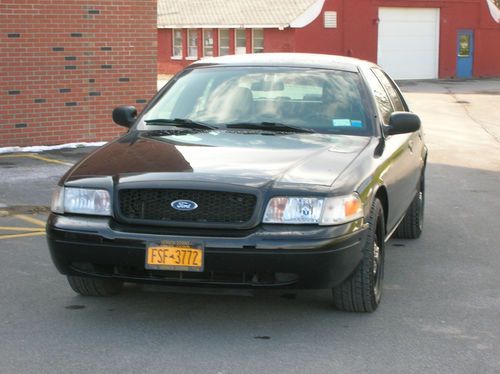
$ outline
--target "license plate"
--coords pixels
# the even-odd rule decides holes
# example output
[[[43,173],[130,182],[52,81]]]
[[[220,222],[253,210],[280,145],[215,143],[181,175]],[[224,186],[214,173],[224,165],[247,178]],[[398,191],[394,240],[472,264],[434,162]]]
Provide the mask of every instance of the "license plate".
[[[199,272],[203,271],[204,263],[204,253],[203,246],[200,244],[188,242],[162,242],[148,245],[146,252],[145,268],[155,270],[165,270],[188,271],[192,271]]]

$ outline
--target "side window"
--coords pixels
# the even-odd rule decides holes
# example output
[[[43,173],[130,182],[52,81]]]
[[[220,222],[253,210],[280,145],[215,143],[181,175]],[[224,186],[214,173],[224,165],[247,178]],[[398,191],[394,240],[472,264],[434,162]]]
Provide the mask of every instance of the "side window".
[[[394,110],[392,106],[391,102],[385,90],[380,82],[374,74],[372,70],[369,70],[366,75],[368,81],[375,98],[378,109],[381,116],[384,124],[388,124],[390,115]]]
[[[396,111],[405,111],[406,109],[402,99],[390,80],[387,77],[384,72],[378,69],[372,69],[372,70],[379,80],[385,89],[389,96]]]

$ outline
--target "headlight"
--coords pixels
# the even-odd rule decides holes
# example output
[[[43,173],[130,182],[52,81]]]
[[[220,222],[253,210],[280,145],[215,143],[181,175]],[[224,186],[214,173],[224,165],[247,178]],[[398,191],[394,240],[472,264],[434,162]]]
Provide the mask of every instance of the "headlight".
[[[350,222],[363,217],[363,208],[361,200],[357,194],[353,193],[352,195],[336,197],[324,198],[294,197],[275,197],[270,200],[266,209],[263,220],[264,223],[301,224],[335,225]]]
[[[105,190],[97,189],[62,187],[58,187],[54,192],[52,200],[52,211],[56,213],[70,213],[111,216],[111,201],[109,192]]]

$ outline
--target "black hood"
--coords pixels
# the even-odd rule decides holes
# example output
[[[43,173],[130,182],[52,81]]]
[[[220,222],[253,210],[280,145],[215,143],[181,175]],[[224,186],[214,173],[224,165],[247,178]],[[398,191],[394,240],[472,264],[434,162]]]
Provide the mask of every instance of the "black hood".
[[[81,161],[68,173],[63,182],[77,181],[83,178],[108,176],[121,182],[128,182],[150,180],[181,180],[221,182],[252,184],[256,187],[270,182],[277,186],[281,184],[300,184],[324,186],[330,186],[345,168],[352,162],[368,143],[371,138],[354,136],[318,134],[274,133],[247,131],[233,131],[217,130],[200,132],[184,131],[168,131],[132,132],[100,148]]]

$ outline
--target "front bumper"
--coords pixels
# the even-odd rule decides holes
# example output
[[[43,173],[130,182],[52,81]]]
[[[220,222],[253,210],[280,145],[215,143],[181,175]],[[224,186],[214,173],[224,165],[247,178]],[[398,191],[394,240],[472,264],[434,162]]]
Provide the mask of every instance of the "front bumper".
[[[91,217],[51,214],[47,222],[47,240],[53,261],[60,273],[84,276],[112,278],[130,282],[202,285],[220,285],[244,287],[263,287],[327,288],[337,285],[350,276],[362,260],[362,250],[366,237],[366,226],[361,220],[345,225],[329,227],[278,225],[262,225],[253,230],[226,232],[191,230],[181,230],[169,231],[165,229],[123,226],[108,217]],[[181,241],[188,239],[203,243],[205,250],[205,268],[203,273],[145,270],[145,250],[148,243],[164,240]]]

